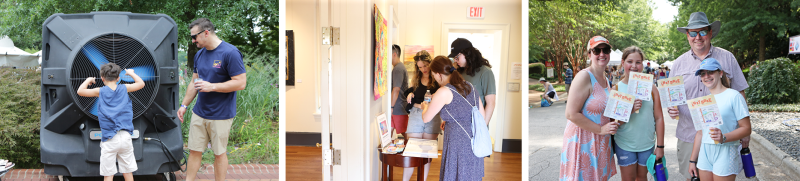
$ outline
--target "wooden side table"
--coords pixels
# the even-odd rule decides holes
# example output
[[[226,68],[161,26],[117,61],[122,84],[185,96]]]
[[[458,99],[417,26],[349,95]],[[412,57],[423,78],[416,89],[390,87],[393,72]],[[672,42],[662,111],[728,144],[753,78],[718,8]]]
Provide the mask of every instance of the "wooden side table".
[[[387,171],[388,173],[388,181],[392,181],[393,177],[393,167],[402,167],[406,168],[415,167],[417,168],[417,180],[420,181],[424,180],[424,165],[429,163],[429,158],[410,157],[406,157],[401,154],[385,154],[381,153],[381,149],[378,147],[378,151],[380,154],[380,161],[382,162],[381,173],[381,181],[387,181]]]

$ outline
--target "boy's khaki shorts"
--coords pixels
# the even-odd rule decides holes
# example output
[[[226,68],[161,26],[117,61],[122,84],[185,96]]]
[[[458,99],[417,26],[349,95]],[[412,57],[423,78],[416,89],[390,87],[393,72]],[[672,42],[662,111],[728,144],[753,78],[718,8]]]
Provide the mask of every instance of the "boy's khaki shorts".
[[[207,144],[211,141],[211,150],[217,155],[225,154],[231,127],[232,126],[233,118],[224,120],[213,120],[205,119],[193,113],[190,124],[188,139],[188,146],[190,150],[195,151],[202,152],[207,148]]]
[[[130,173],[135,171],[138,169],[133,150],[131,135],[130,133],[124,130],[119,130],[115,136],[110,139],[100,143],[101,152],[100,161],[100,174],[103,176],[114,176],[117,172],[116,162],[119,162],[119,172],[124,173]]]

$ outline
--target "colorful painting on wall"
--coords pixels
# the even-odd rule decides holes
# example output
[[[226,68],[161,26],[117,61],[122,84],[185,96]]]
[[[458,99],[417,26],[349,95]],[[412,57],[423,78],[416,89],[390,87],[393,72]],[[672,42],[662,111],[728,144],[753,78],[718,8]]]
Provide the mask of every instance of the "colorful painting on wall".
[[[376,5],[374,5],[374,9],[373,13],[374,17],[374,35],[373,33],[374,41],[374,50],[373,48],[374,56],[373,58],[374,62],[373,68],[374,70],[374,100],[376,100],[383,96],[387,90],[388,83],[387,82],[387,75],[389,68],[389,63],[390,55],[388,52],[389,45],[388,44],[388,24],[387,20],[383,17]]]

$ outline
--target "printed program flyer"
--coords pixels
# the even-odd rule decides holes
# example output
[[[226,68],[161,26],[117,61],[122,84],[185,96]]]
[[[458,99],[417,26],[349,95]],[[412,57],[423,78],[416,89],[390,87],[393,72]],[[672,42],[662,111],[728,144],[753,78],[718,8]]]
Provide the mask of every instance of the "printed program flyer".
[[[614,90],[610,90],[610,96],[607,102],[605,110],[603,115],[610,118],[625,122],[628,122],[632,111],[635,98],[633,95],[620,92]]]
[[[669,107],[682,105],[686,104],[686,95],[684,86],[683,77],[681,76],[674,77],[660,80],[658,80],[658,88],[662,105],[662,107]]]
[[[653,75],[635,72],[631,72],[630,75],[627,92],[634,95],[636,99],[639,99],[645,101],[651,101],[653,81]]]
[[[718,127],[723,124],[720,112],[715,100],[714,95],[706,95],[708,96],[699,97],[688,101],[688,105],[694,124],[696,130],[706,129],[710,127]]]

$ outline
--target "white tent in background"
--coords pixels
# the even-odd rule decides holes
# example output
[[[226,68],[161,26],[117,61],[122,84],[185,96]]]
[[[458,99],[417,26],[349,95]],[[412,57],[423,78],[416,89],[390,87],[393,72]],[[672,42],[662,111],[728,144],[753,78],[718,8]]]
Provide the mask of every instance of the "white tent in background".
[[[42,52],[41,50],[35,53],[32,54],[35,55],[39,57],[38,60],[39,65],[41,65],[42,59]]]
[[[19,67],[37,67],[40,65],[37,61],[41,55],[36,55],[28,53],[21,49],[15,47],[12,40],[6,36],[0,38],[0,66]]]
[[[671,69],[672,69],[673,61],[668,61],[662,64],[666,66]]]
[[[618,49],[617,50],[613,50],[610,55],[610,60],[608,64],[610,66],[616,65],[620,65],[621,63],[622,56],[622,52]]]

